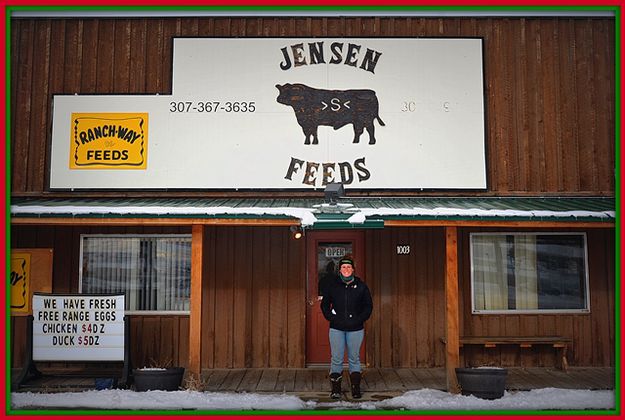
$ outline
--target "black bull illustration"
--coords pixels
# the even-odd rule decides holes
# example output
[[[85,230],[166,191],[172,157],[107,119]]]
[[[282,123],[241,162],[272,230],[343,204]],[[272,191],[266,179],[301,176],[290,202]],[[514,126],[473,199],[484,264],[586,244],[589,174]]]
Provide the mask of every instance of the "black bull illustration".
[[[354,143],[358,143],[361,135],[366,127],[369,134],[369,144],[376,144],[374,122],[376,118],[381,126],[386,126],[378,115],[379,111],[378,100],[374,91],[365,89],[355,90],[327,90],[312,88],[302,84],[288,84],[276,85],[280,93],[276,101],[282,104],[291,106],[294,110],[297,120],[305,135],[305,144],[309,144],[312,137],[312,144],[318,144],[317,129],[319,125],[330,126],[336,130],[348,124],[353,124],[354,130]]]

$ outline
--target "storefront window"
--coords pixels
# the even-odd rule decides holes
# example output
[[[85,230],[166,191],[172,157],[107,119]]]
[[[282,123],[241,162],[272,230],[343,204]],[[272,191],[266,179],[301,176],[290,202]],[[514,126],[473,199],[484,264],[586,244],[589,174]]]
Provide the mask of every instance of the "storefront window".
[[[125,293],[126,311],[188,312],[190,292],[191,235],[81,235],[81,252],[80,289],[81,293]]]
[[[473,313],[513,311],[518,312],[585,312],[589,310],[586,246],[586,238],[584,234],[576,233],[557,234],[515,233],[476,233],[471,235],[472,293]]]

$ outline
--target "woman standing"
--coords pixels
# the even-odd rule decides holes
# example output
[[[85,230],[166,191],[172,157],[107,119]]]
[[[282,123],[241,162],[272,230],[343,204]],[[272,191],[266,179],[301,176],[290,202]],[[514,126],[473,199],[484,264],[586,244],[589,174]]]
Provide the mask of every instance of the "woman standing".
[[[329,338],[331,349],[331,360],[330,379],[332,387],[331,397],[339,399],[341,395],[341,384],[344,354],[347,349],[352,398],[361,398],[360,384],[361,376],[360,349],[364,336],[364,322],[368,320],[372,311],[372,301],[370,291],[366,284],[353,274],[355,268],[353,258],[346,256],[339,261],[339,274],[328,283],[322,300],[321,307],[324,316],[330,323]]]

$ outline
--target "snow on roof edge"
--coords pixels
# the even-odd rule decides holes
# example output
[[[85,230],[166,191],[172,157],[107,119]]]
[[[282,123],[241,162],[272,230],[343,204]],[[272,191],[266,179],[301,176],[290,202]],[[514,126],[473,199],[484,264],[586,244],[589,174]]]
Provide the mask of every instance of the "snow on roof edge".
[[[564,218],[598,218],[602,219],[615,217],[615,212],[611,211],[587,211],[583,210],[573,211],[520,210],[511,210],[491,209],[487,210],[474,208],[469,209],[457,208],[438,207],[433,209],[425,208],[399,209],[388,208],[368,209],[362,209],[349,218],[348,222],[355,224],[363,224],[367,217],[376,216],[424,216],[447,217],[453,216],[476,217],[518,217],[541,218],[551,217]]]
[[[16,214],[22,213],[43,214],[70,214],[77,216],[95,214],[138,215],[192,215],[205,216],[222,214],[231,215],[258,215],[286,216],[299,219],[304,226],[312,225],[317,220],[311,209],[300,208],[258,207],[242,207],[238,208],[228,207],[194,207],[160,206],[61,206],[13,205],[11,208],[11,213]]]
[[[49,206],[27,205],[12,205],[11,214],[36,214],[40,215],[69,214],[76,216],[94,214],[138,215],[196,215],[200,216],[219,215],[251,215],[261,216],[265,215],[293,217],[300,220],[302,226],[312,226],[317,220],[314,214],[316,209],[288,207],[194,207],[160,206]],[[346,222],[353,224],[363,224],[369,216],[400,216],[467,217],[516,217],[539,218],[595,218],[602,219],[615,218],[615,211],[588,211],[584,210],[572,211],[527,210],[499,209],[458,208],[440,207],[432,209],[415,207],[398,209],[394,208],[358,209]]]

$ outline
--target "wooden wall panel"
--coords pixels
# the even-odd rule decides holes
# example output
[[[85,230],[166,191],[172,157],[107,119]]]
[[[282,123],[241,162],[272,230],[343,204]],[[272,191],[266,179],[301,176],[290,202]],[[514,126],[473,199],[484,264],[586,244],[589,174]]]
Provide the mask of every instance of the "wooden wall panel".
[[[189,316],[181,316],[177,318],[177,335],[173,336],[173,340],[172,345],[174,349],[174,360],[177,361],[178,365],[185,366],[189,359],[189,351],[190,339],[189,335],[190,325],[190,320]]]
[[[269,367],[282,367],[287,359],[286,355],[287,351],[286,344],[286,322],[288,318],[288,303],[285,297],[285,277],[283,255],[285,250],[283,241],[285,239],[290,240],[288,229],[281,229],[284,231],[282,235],[274,234],[269,234],[270,240],[268,246],[271,251],[270,260],[270,269],[268,277],[271,282],[271,292],[269,296],[269,331],[270,348]],[[305,298],[299,301],[304,304]],[[302,291],[304,287],[302,283]]]
[[[207,297],[203,315],[202,368],[287,367],[304,367],[305,311],[305,266],[304,241],[291,240],[289,228],[255,227],[206,227],[207,236],[216,238],[204,251],[215,256],[206,258],[205,263],[214,266],[206,269],[205,290]]]
[[[131,343],[131,359],[133,367],[148,367],[154,364],[161,364],[170,363],[174,366],[188,366],[189,319],[188,315],[159,315],[141,316],[135,315],[130,317]]]
[[[557,27],[557,42],[559,57],[560,93],[559,119],[561,123],[563,150],[563,166],[564,190],[577,191],[580,183],[579,164],[577,156],[579,144],[577,122],[579,118],[576,98],[571,94],[577,90],[575,69],[577,56],[577,50],[573,41],[575,36],[571,20],[559,20]]]
[[[593,63],[591,60],[592,56],[587,56],[575,61],[577,80],[577,89],[576,96],[580,99],[577,107],[580,111],[578,117],[580,121],[578,138],[579,140],[579,156],[578,160],[579,170],[580,190],[586,190],[591,186],[597,183],[597,169],[592,163],[595,159],[594,152],[596,140],[594,136],[596,129],[596,107],[597,103],[596,92],[587,88],[587,86],[591,86],[594,72]],[[575,45],[580,50],[588,50],[591,45],[593,37],[592,32],[592,26],[586,21],[575,22]]]
[[[98,42],[102,39],[99,32],[100,28],[99,20],[86,20],[83,27],[83,59],[81,83],[81,91],[88,93],[93,93],[101,91],[99,86],[92,82],[97,80],[98,71],[111,67],[113,63],[110,59],[107,67],[104,61],[104,54],[98,54]],[[98,66],[98,57],[100,60],[100,66]],[[103,25],[103,29],[106,29],[106,25]],[[108,50],[112,51],[112,47]]]
[[[366,281],[372,296],[372,313],[365,326],[366,358],[365,362],[372,366],[380,366],[381,343],[381,339],[379,326],[380,322],[381,305],[379,281],[375,281],[375,277],[381,272],[379,253],[377,247],[367,246],[371,241],[380,239],[378,235],[374,235],[370,232],[365,235],[365,250],[364,252],[366,264],[366,270],[364,276],[364,281]]]
[[[409,232],[411,237],[398,239],[403,244],[411,245],[411,254],[407,257],[415,262],[406,264],[406,256],[400,259],[397,255],[398,263],[402,262],[410,267],[411,277],[405,280],[406,285],[398,291],[399,295],[404,295],[412,297],[404,304],[414,308],[414,323],[411,331],[415,331],[407,337],[406,341],[413,342],[416,347],[415,352],[415,358],[410,357],[406,360],[416,360],[417,365],[424,365],[433,349],[430,337],[434,327],[431,321],[434,312],[433,289],[434,284],[438,282],[438,287],[444,288],[444,276],[437,279],[431,278],[428,274],[428,266],[432,261],[428,252],[422,252],[423,248],[427,246],[427,238],[421,234],[417,238],[413,237],[420,233],[426,234],[428,232]],[[444,259],[440,262],[444,266]],[[443,256],[444,252],[437,255]],[[407,362],[401,361],[402,365]],[[398,234],[403,233],[398,230]]]
[[[108,19],[106,20],[100,20],[98,27],[97,50],[91,51],[87,48],[86,53],[94,56],[95,62],[95,78],[89,79],[85,78],[86,83],[91,86],[95,86],[95,91],[99,93],[110,94],[115,92],[114,84],[115,74],[115,51],[114,47],[115,29],[115,21]]]
[[[10,355],[11,359],[10,362],[12,368],[19,368],[23,366],[25,362],[26,350],[26,345],[27,335],[26,333],[28,317],[10,317],[11,338]]]
[[[204,261],[203,278],[202,317],[201,323],[202,327],[200,363],[202,367],[210,368],[214,367],[215,355],[214,356],[215,340],[215,321],[216,313],[215,309],[216,287],[216,254],[215,250],[217,245],[216,240],[216,231],[213,229],[204,229],[204,248],[203,253]]]
[[[252,264],[246,263],[252,259],[252,247],[251,241],[247,241],[247,233],[244,229],[239,229],[234,232],[233,244],[237,247],[233,247],[233,270],[232,274],[233,288],[233,312],[234,316],[233,325],[233,331],[251,331],[251,313],[253,305],[252,286]],[[252,359],[248,349],[251,349],[251,334],[234,334],[233,336],[233,358],[232,362],[233,366],[246,366]]]
[[[379,266],[380,270],[372,276],[367,274],[365,281],[369,282],[373,281],[376,285],[375,290],[376,290],[375,299],[380,299],[379,324],[373,327],[379,329],[380,353],[376,359],[379,360],[379,366],[384,367],[388,367],[392,366],[392,349],[394,333],[397,335],[397,331],[393,330],[393,322],[394,297],[398,296],[398,292],[395,285],[396,278],[393,271],[396,265],[392,263],[390,254],[392,245],[390,235],[384,235],[374,239],[372,243],[377,243],[382,260]],[[371,243],[367,237],[366,244]]]
[[[288,350],[287,354],[289,366],[305,366],[305,346],[306,336],[305,332],[306,324],[306,278],[307,278],[303,244],[293,243],[289,236],[285,244],[286,251],[285,274],[287,295],[286,296],[288,310],[287,317],[287,346]],[[304,278],[304,285],[300,284]],[[302,238],[300,241],[305,242]]]
[[[614,20],[606,18],[426,18],[334,17],[316,18],[228,17],[152,19],[12,19],[11,24],[11,129],[12,191],[14,195],[42,193],[47,190],[52,94],[167,94],[171,92],[173,36],[235,37],[306,37],[317,36],[345,37],[466,36],[483,38],[486,112],[488,191],[480,194],[579,194],[612,195],[614,191],[614,87]]]
[[[267,270],[266,265],[269,260],[271,252],[268,246],[262,246],[266,238],[267,233],[265,229],[259,230],[252,232],[251,236],[256,252],[252,260],[253,268],[253,291],[254,299],[252,325],[251,336],[252,334],[252,359],[261,366],[269,366],[269,338],[268,334],[269,326],[269,320],[268,311],[270,295],[269,287],[263,284],[263,278],[266,274]]]
[[[305,362],[305,256],[304,241],[293,241],[287,228],[259,227],[207,227],[205,235],[201,352],[201,368],[286,367],[303,367]],[[444,270],[444,230],[440,228],[388,228],[366,231],[365,268],[364,277],[371,289],[374,305],[373,315],[367,325],[367,363],[377,367],[419,367],[444,366],[444,346],[438,341],[444,334],[445,319]],[[591,314],[471,315],[470,293],[469,229],[459,229],[459,328],[462,335],[564,335],[574,339],[568,362],[574,366],[613,366],[615,341],[614,238],[610,229],[588,229]],[[189,233],[189,228],[123,227],[51,227],[15,226],[11,236],[11,247],[45,247],[54,249],[53,292],[74,293],[78,292],[79,237],[80,233]],[[149,363],[150,358],[172,358],[176,364],[186,364],[189,348],[189,316],[134,315],[131,322],[133,363],[137,366]],[[462,349],[463,361],[469,364],[497,363],[506,366],[521,364],[551,366],[555,363],[555,352],[545,348],[538,352],[498,347],[494,349]],[[24,323],[12,319],[13,366],[21,366],[24,347]],[[411,255],[397,255],[396,245],[411,245]]]
[[[145,92],[149,94],[153,94],[161,92],[164,75],[163,61],[165,61],[164,50],[164,45],[170,37],[165,37],[164,32],[163,19],[154,19],[148,24],[146,21],[145,32],[146,41],[144,70],[145,74]]]
[[[113,35],[114,55],[112,58],[113,70],[113,89],[115,93],[124,94],[131,93],[129,89],[130,83],[130,66],[132,61],[130,44],[131,40],[131,25],[129,21],[124,19],[115,20],[115,30]],[[141,57],[140,59],[145,59]]]
[[[70,227],[12,226],[11,248],[53,248],[53,266],[52,293],[78,293],[79,269],[80,235],[87,233],[132,233],[141,234],[164,233],[191,233],[188,227],[171,227],[162,229],[157,227],[88,227],[84,226]],[[172,359],[175,364],[186,366],[188,359],[189,337],[189,328],[188,315],[165,316],[161,315],[140,316],[134,315],[131,317],[132,353],[133,366],[143,366],[149,363],[151,359]],[[25,350],[25,321],[11,319],[11,345],[13,358],[11,362],[13,367],[21,367]]]
[[[387,228],[382,231],[376,230],[366,231],[366,271],[364,278],[371,290],[374,306],[372,316],[367,325],[367,360],[375,367],[424,367],[444,365],[444,348],[438,338],[444,336],[444,270],[439,266],[444,265],[445,246],[443,230],[434,228],[413,229],[409,228]],[[397,245],[409,245],[411,250],[409,255],[397,255]]]
[[[409,332],[417,329],[417,313],[422,316],[423,305],[414,305],[412,301],[413,297],[418,295],[415,292],[415,282],[412,280],[415,278],[414,267],[412,264],[399,264],[396,269],[397,283],[398,289],[403,292],[396,296],[398,309],[392,313],[392,323],[399,327],[396,341],[397,345],[392,346],[392,359],[397,360],[405,356],[409,360],[417,359],[417,348],[423,348],[424,346],[418,347],[416,341],[411,339]],[[405,230],[397,232],[397,241],[402,244],[409,243],[409,231]]]
[[[147,69],[147,57],[146,53],[148,48],[147,39],[147,31],[148,21],[132,21],[130,31],[130,63],[129,86],[129,92],[146,91]]]
[[[527,160],[529,185],[534,185],[537,190],[545,191],[544,175],[546,169],[545,148],[545,140],[542,117],[545,111],[543,94],[543,81],[540,71],[543,61],[543,52],[541,46],[541,35],[539,21],[529,21],[525,32],[527,53],[526,76],[529,82],[525,83],[527,91],[527,99],[528,103],[525,115],[525,131],[527,135]]]
[[[232,368],[233,344],[234,331],[233,327],[234,313],[234,255],[234,251],[232,236],[232,228],[225,227],[218,230],[216,238],[215,261],[215,319],[214,362],[216,367]]]
[[[522,315],[506,314],[472,315],[471,310],[469,248],[469,231],[465,229],[459,239],[463,250],[464,269],[460,270],[460,290],[462,303],[465,309],[461,310],[460,330],[462,335],[509,335],[513,336],[552,335],[562,335],[573,339],[573,344],[569,352],[569,364],[573,366],[614,366],[614,345],[615,315],[614,308],[615,296],[613,267],[615,263],[613,232],[609,229],[586,230],[589,250],[588,257],[591,305],[589,314],[526,314]],[[521,360],[529,365],[552,366],[556,361],[556,351],[543,346],[539,352],[530,352],[510,346],[500,346],[494,349],[482,349],[473,346],[463,349],[465,360],[469,365],[477,365],[488,362],[509,366],[518,365]]]
[[[590,296],[591,300],[590,305],[593,312],[598,311],[599,314],[614,314],[615,290],[613,268],[615,266],[613,237],[603,231],[589,231],[588,236],[588,241],[597,245],[589,249],[589,259],[592,263],[589,267],[589,275],[595,285]],[[597,363],[605,365],[609,365],[614,362],[614,332],[617,327],[614,316],[605,316],[604,320],[596,316],[591,318],[589,328],[593,332],[592,363]]]
[[[22,23],[15,29],[19,32],[11,34],[15,41],[11,43],[15,45],[13,51],[20,51],[19,57],[14,57],[12,61],[19,70],[16,77],[12,77],[16,87],[15,94],[12,98],[11,102],[12,128],[13,138],[17,142],[11,142],[11,161],[13,170],[11,175],[12,191],[28,190],[28,152],[30,142],[36,142],[38,137],[35,133],[31,135],[30,124],[32,92],[31,86],[33,69],[33,55],[35,35],[35,22],[31,21]],[[38,140],[42,140],[41,135]]]
[[[371,230],[366,232],[366,271],[365,278],[371,289],[375,309],[367,326],[367,361],[378,367],[421,367],[444,366],[444,347],[438,340],[444,336],[445,317],[444,274],[444,230],[435,228],[387,228],[383,231]],[[465,229],[459,232],[459,328],[462,335],[561,335],[573,338],[573,346],[569,351],[569,364],[576,366],[614,366],[614,286],[613,282],[614,242],[609,229],[587,230],[590,253],[589,257],[591,305],[591,314],[549,314],[471,315],[469,231]],[[462,349],[462,362],[469,365],[498,364],[505,366],[553,366],[556,362],[556,350],[541,346],[537,351],[509,346],[499,346],[491,350],[472,346]],[[411,254],[407,256],[396,255],[397,244],[411,244]]]
[[[50,68],[50,58],[51,52],[46,49],[34,48],[33,55],[33,61],[32,82],[30,87],[32,91],[30,106],[30,126],[29,131],[32,133],[39,133],[40,137],[45,139],[45,134],[47,131],[48,95],[48,83]],[[42,177],[37,174],[45,174],[46,154],[46,144],[39,141],[29,141],[28,156],[27,184],[29,190],[39,191],[43,190],[45,177]],[[37,21],[35,25],[35,30],[34,45],[44,44],[49,45],[51,37],[51,25],[49,21]]]
[[[599,106],[595,111],[595,117],[596,131],[592,132],[595,140],[595,153],[596,159],[600,159],[604,156],[614,156],[614,149],[616,142],[609,142],[601,140],[614,136],[614,119],[610,118],[605,118],[602,113],[609,115],[615,115],[615,102],[610,100],[605,103],[605,108]],[[605,48],[603,49],[595,49],[592,61],[594,71],[593,82],[593,86],[606,86],[610,85],[610,80],[614,82],[615,72],[615,51],[611,48]],[[593,25],[593,45],[608,45],[613,42],[614,36],[614,30],[611,26],[601,25]],[[597,176],[597,182],[601,185],[607,179],[614,178],[613,161],[596,165],[598,173]],[[598,105],[604,100],[606,96],[601,96],[603,91],[597,90],[595,94]]]

